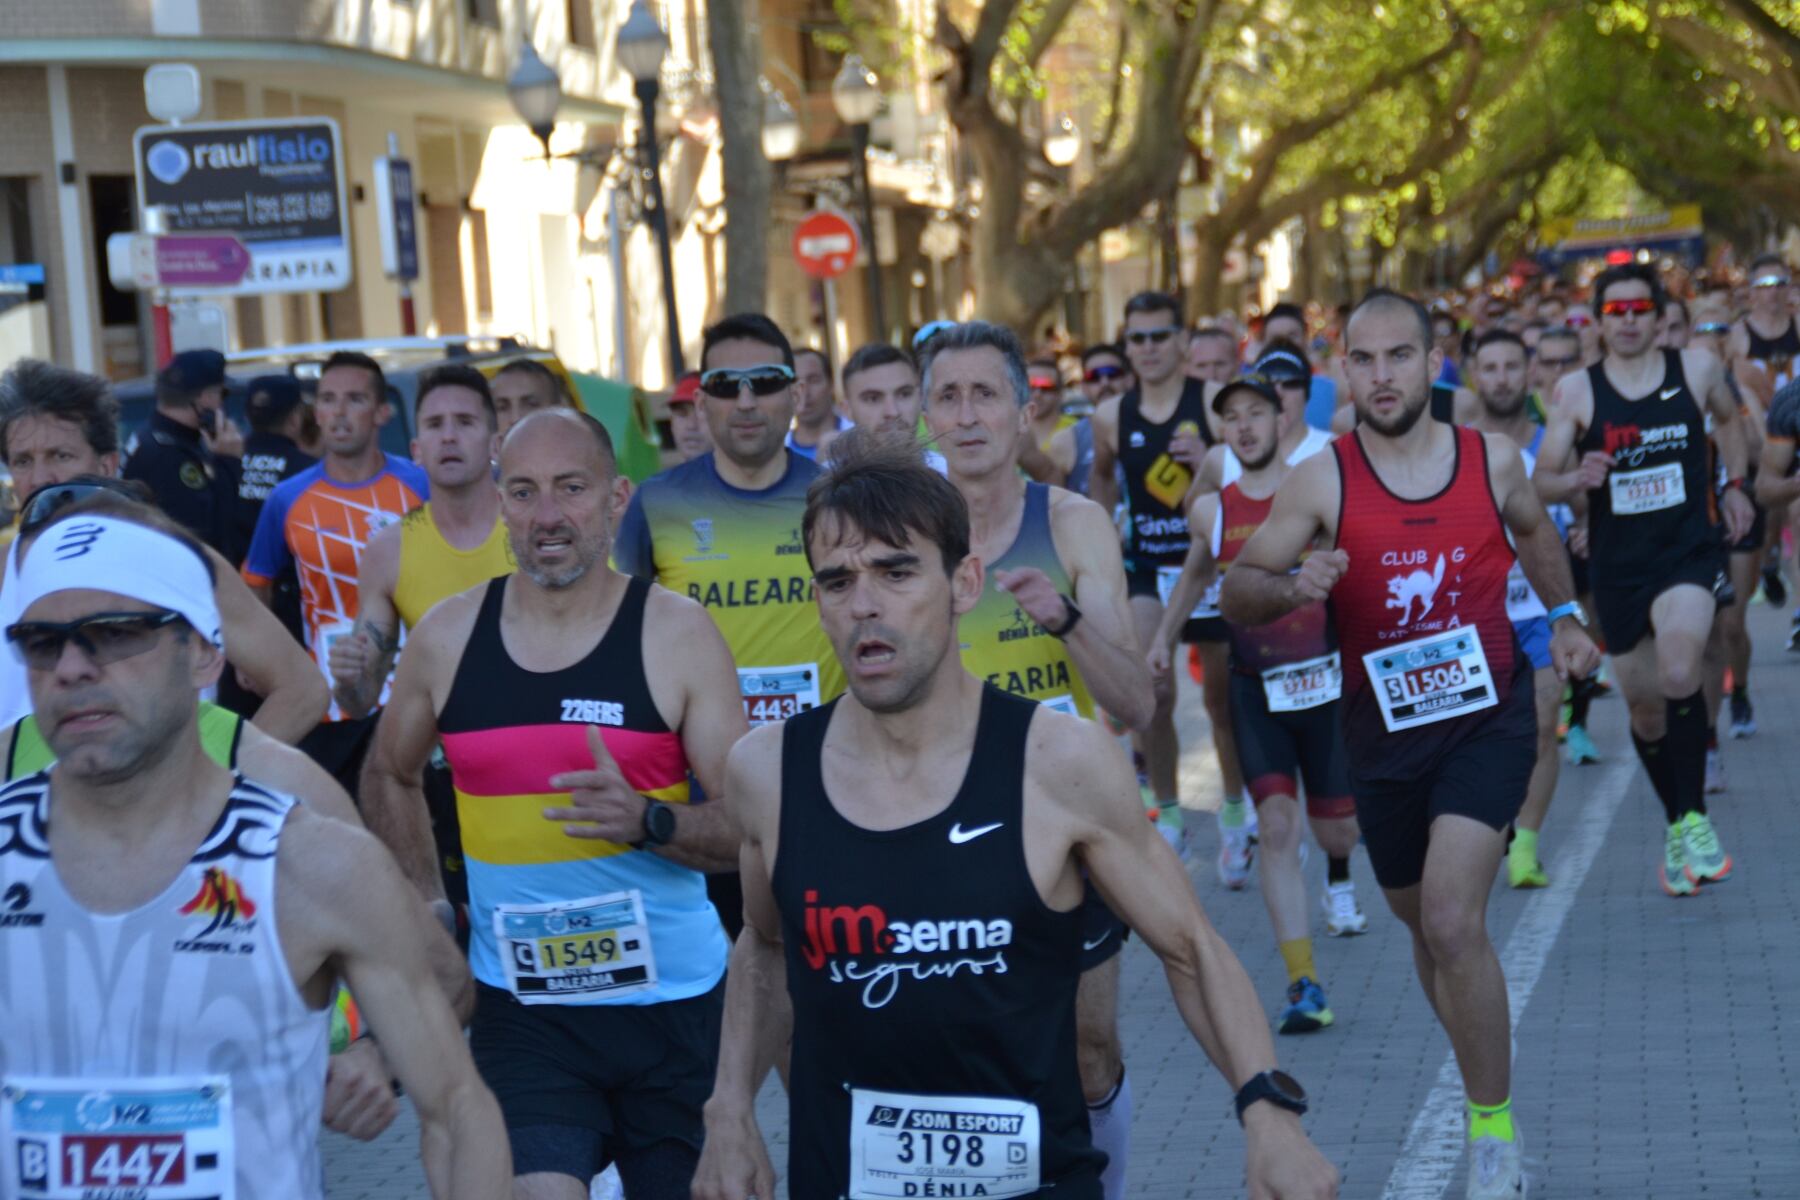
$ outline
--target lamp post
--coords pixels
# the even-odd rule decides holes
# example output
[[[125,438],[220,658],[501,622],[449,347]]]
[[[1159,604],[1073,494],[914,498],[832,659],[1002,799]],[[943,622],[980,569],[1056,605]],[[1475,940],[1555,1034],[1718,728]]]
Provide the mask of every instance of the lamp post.
[[[1058,116],[1051,129],[1044,137],[1042,146],[1045,157],[1052,166],[1066,169],[1076,161],[1080,150],[1080,135],[1073,120],[1066,112]]]
[[[871,122],[879,110],[881,99],[876,77],[864,64],[859,55],[847,55],[831,87],[832,100],[838,116],[850,127],[868,256],[867,271],[870,311],[874,326],[874,337],[878,340],[887,337],[880,270],[876,245],[873,207],[867,160]]]
[[[516,112],[543,146],[546,158],[550,157],[550,140],[562,95],[559,76],[537,53],[529,38],[524,41],[519,62],[507,84],[510,99]]]
[[[657,240],[663,284],[663,296],[671,370],[671,383],[685,372],[675,297],[670,236],[661,179],[655,128],[655,107],[659,92],[660,66],[670,44],[666,34],[644,0],[634,0],[627,19],[620,28],[616,44],[616,59],[634,79],[634,90],[641,106],[640,157],[639,169],[646,188],[647,213]]]
[[[799,149],[802,133],[795,111],[782,92],[765,79],[761,82],[764,98],[764,114],[762,136],[762,144],[765,157],[775,164],[793,158]]]

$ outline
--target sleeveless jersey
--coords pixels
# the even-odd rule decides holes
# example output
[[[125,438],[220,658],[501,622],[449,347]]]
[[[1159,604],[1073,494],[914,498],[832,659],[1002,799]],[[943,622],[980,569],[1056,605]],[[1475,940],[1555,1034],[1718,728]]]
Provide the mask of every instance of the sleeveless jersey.
[[[1074,463],[1065,485],[1068,489],[1084,496],[1088,493],[1094,455],[1093,429],[1091,419],[1084,417],[1073,428],[1073,435],[1076,451]]]
[[[782,925],[793,1022],[788,1183],[793,1200],[834,1200],[846,1196],[988,1195],[1097,1200],[1104,1155],[1093,1149],[1074,1056],[1074,1001],[1083,936],[1079,909],[1061,913],[1046,906],[1026,865],[1022,827],[1027,738],[1036,705],[985,687],[975,743],[963,784],[945,811],[905,828],[878,832],[855,825],[840,814],[825,791],[821,754],[833,706],[790,719],[783,732],[779,846],[771,882]]]
[[[1302,607],[1273,622],[1251,627],[1226,621],[1233,668],[1241,673],[1259,675],[1270,668],[1321,657],[1336,649],[1336,640],[1324,601]],[[1247,541],[1267,519],[1272,508],[1274,494],[1259,500],[1246,496],[1236,481],[1221,490],[1213,533],[1213,555],[1221,576],[1227,571]]]
[[[1053,637],[1023,612],[1013,597],[992,582],[992,576],[999,571],[1031,567],[1042,570],[1061,594],[1071,594],[1071,581],[1055,550],[1050,521],[1050,488],[1042,483],[1026,483],[1024,511],[1018,533],[1009,549],[986,569],[990,581],[976,607],[962,617],[958,627],[965,668],[1000,689],[1088,719],[1093,715],[1093,701],[1063,642]]]
[[[486,539],[475,549],[463,551],[450,544],[431,515],[429,502],[409,511],[401,520],[399,568],[393,598],[394,606],[406,629],[414,629],[434,604],[485,581],[517,570],[504,523],[498,519]]]
[[[1547,616],[1548,610],[1533,588],[1515,554],[1515,560],[1508,574],[1506,603],[1509,620],[1517,624]],[[1526,476],[1530,478],[1534,472],[1537,455],[1544,436],[1544,428],[1540,425],[1535,429],[1531,445],[1520,450]],[[1553,511],[1551,515],[1561,537],[1564,526]],[[1564,506],[1548,506],[1559,510]]]
[[[790,453],[782,481],[762,491],[744,491],[720,478],[711,452],[649,479],[635,492],[614,544],[614,563],[620,571],[662,584],[701,603],[713,618],[735,658],[747,717],[754,724],[782,720],[838,696],[846,686],[843,670],[819,621],[811,575],[800,533],[807,489],[821,470],[812,460]]]
[[[1791,316],[1784,331],[1775,338],[1763,338],[1746,318],[1745,329],[1748,336],[1747,358],[1765,363],[1773,380],[1773,386],[1778,389],[1795,380],[1794,360],[1800,356],[1800,328]]]
[[[235,770],[244,721],[242,716],[211,702],[201,700],[199,704],[198,731],[203,749],[213,761],[228,769]],[[56,760],[55,753],[46,740],[34,716],[26,716],[12,726],[7,742],[4,781],[8,782],[50,768]]]
[[[438,724],[455,791],[470,892],[471,964],[475,977],[528,1003],[648,1005],[710,991],[723,974],[728,946],[700,874],[645,849],[602,840],[570,838],[541,810],[566,804],[569,794],[551,789],[551,776],[594,767],[586,729],[595,725],[631,788],[654,800],[678,804],[688,801],[688,765],[679,736],[668,728],[650,696],[643,658],[644,608],[651,585],[633,578],[607,631],[586,658],[557,672],[533,672],[517,666],[503,645],[499,618],[509,576],[489,583]]]
[[[1165,423],[1153,424],[1143,417],[1140,391],[1134,388],[1121,399],[1118,423],[1118,461],[1124,473],[1129,522],[1126,552],[1134,569],[1147,570],[1158,565],[1179,565],[1187,553],[1189,536],[1182,504],[1194,476],[1191,470],[1168,453],[1173,437],[1180,431],[1197,431],[1203,442],[1210,443],[1204,403],[1205,383],[1187,378],[1173,414]]]
[[[1431,497],[1407,501],[1389,491],[1364,453],[1360,432],[1333,442],[1342,484],[1337,546],[1349,554],[1349,568],[1334,590],[1331,606],[1343,657],[1346,741],[1355,773],[1368,778],[1414,780],[1509,697],[1521,674],[1530,672],[1506,615],[1506,578],[1515,558],[1490,485],[1485,439],[1477,430],[1453,426],[1454,466],[1448,485]]]
[[[1577,443],[1577,454],[1601,449],[1615,456],[1615,464],[1601,487],[1588,491],[1591,576],[1599,586],[1622,589],[1651,584],[1667,576],[1671,563],[1718,545],[1716,501],[1711,484],[1711,453],[1701,406],[1688,387],[1679,350],[1663,350],[1665,369],[1662,383],[1640,399],[1627,399],[1613,387],[1600,364],[1587,369],[1595,405],[1591,422]]]
[[[1309,427],[1304,438],[1284,460],[1289,467],[1294,467],[1329,446],[1334,436],[1327,431]],[[1221,470],[1220,489],[1237,481],[1243,474],[1242,463],[1232,448],[1227,444]]]
[[[51,856],[52,786],[39,772],[0,791],[0,1058],[0,1195],[63,1198],[113,1195],[155,1200],[229,1196],[239,1200],[314,1200],[324,1194],[318,1139],[327,1061],[328,1013],[309,1008],[292,978],[277,930],[276,859],[283,825],[296,800],[236,778],[222,814],[182,870],[159,896],[138,908],[115,914],[90,913],[64,889]]]

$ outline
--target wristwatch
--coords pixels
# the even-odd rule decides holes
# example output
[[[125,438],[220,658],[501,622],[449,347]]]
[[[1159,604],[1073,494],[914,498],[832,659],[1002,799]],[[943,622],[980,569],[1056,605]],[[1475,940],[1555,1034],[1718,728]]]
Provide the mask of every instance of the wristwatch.
[[[640,844],[649,847],[659,847],[668,845],[676,835],[676,813],[671,806],[647,797],[643,820],[644,838]]]
[[[1308,1109],[1308,1099],[1302,1086],[1291,1076],[1281,1070],[1267,1070],[1253,1077],[1237,1092],[1235,1101],[1238,1119],[1242,1125],[1245,1111],[1254,1103],[1266,1100],[1290,1112],[1303,1115]]]
[[[1589,625],[1588,617],[1581,605],[1576,601],[1569,601],[1550,610],[1545,619],[1547,624],[1552,624],[1563,617],[1567,616],[1572,617],[1584,628]]]
[[[1083,614],[1070,596],[1065,594],[1061,596],[1065,611],[1065,619],[1062,625],[1057,630],[1045,630],[1058,640],[1064,640],[1079,623]]]

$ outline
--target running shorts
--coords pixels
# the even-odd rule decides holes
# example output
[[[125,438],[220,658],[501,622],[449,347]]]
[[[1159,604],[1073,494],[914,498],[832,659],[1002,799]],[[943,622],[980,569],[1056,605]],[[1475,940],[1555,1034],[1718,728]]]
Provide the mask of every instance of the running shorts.
[[[1090,883],[1084,883],[1084,898],[1080,909],[1083,941],[1080,970],[1084,973],[1101,965],[1119,953],[1130,934],[1129,928],[1113,913]]]
[[[1603,634],[1608,653],[1617,656],[1631,651],[1650,631],[1650,612],[1653,602],[1663,593],[1678,585],[1691,584],[1705,589],[1717,598],[1721,588],[1729,584],[1724,571],[1725,556],[1720,547],[1711,545],[1695,549],[1672,563],[1667,573],[1653,583],[1611,587],[1601,571],[1593,576],[1593,595],[1596,618]]]
[[[1224,643],[1229,639],[1223,618],[1216,617],[1190,618],[1184,625],[1179,639],[1183,644]],[[1144,568],[1131,563],[1127,568],[1128,598],[1149,597],[1160,601],[1161,595],[1157,585],[1157,570],[1154,564]]]
[[[1229,678],[1229,699],[1233,732],[1244,778],[1253,801],[1259,805],[1276,794],[1299,798],[1299,785],[1304,782],[1307,814],[1320,820],[1354,816],[1355,809],[1337,701],[1294,712],[1270,713],[1262,680],[1257,676],[1233,669]]]
[[[1538,616],[1513,623],[1515,634],[1522,651],[1530,662],[1533,670],[1542,670],[1551,666],[1550,648],[1552,637],[1552,631],[1546,616]]]

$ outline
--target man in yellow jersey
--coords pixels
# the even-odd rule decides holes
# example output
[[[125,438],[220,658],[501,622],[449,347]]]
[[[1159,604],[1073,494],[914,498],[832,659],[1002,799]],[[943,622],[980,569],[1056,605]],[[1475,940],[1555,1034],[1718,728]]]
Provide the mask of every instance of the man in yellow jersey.
[[[614,544],[614,561],[619,571],[657,582],[706,606],[735,658],[746,718],[752,725],[779,721],[827,702],[843,690],[845,676],[819,623],[799,529],[808,487],[821,470],[813,460],[783,446],[795,408],[795,353],[784,332],[761,313],[731,316],[704,331],[700,398],[716,445],[714,451],[648,479],[633,495]],[[741,929],[742,907],[735,873],[708,875],[709,891],[732,937]]]
[[[1150,670],[1136,648],[1121,551],[1106,509],[1072,492],[1022,479],[1015,468],[1019,441],[1037,436],[1026,366],[1017,337],[1003,327],[973,320],[934,335],[920,351],[927,427],[948,461],[948,477],[969,507],[972,551],[993,582],[959,624],[963,663],[973,674],[1006,691],[1088,719],[1097,704],[1135,730],[1147,727],[1155,708]],[[1095,1145],[1109,1156],[1102,1178],[1107,1200],[1123,1200],[1132,1103],[1117,1032],[1119,953],[1127,930],[1090,888],[1084,904],[1082,973],[1077,995],[1077,1057]]]

